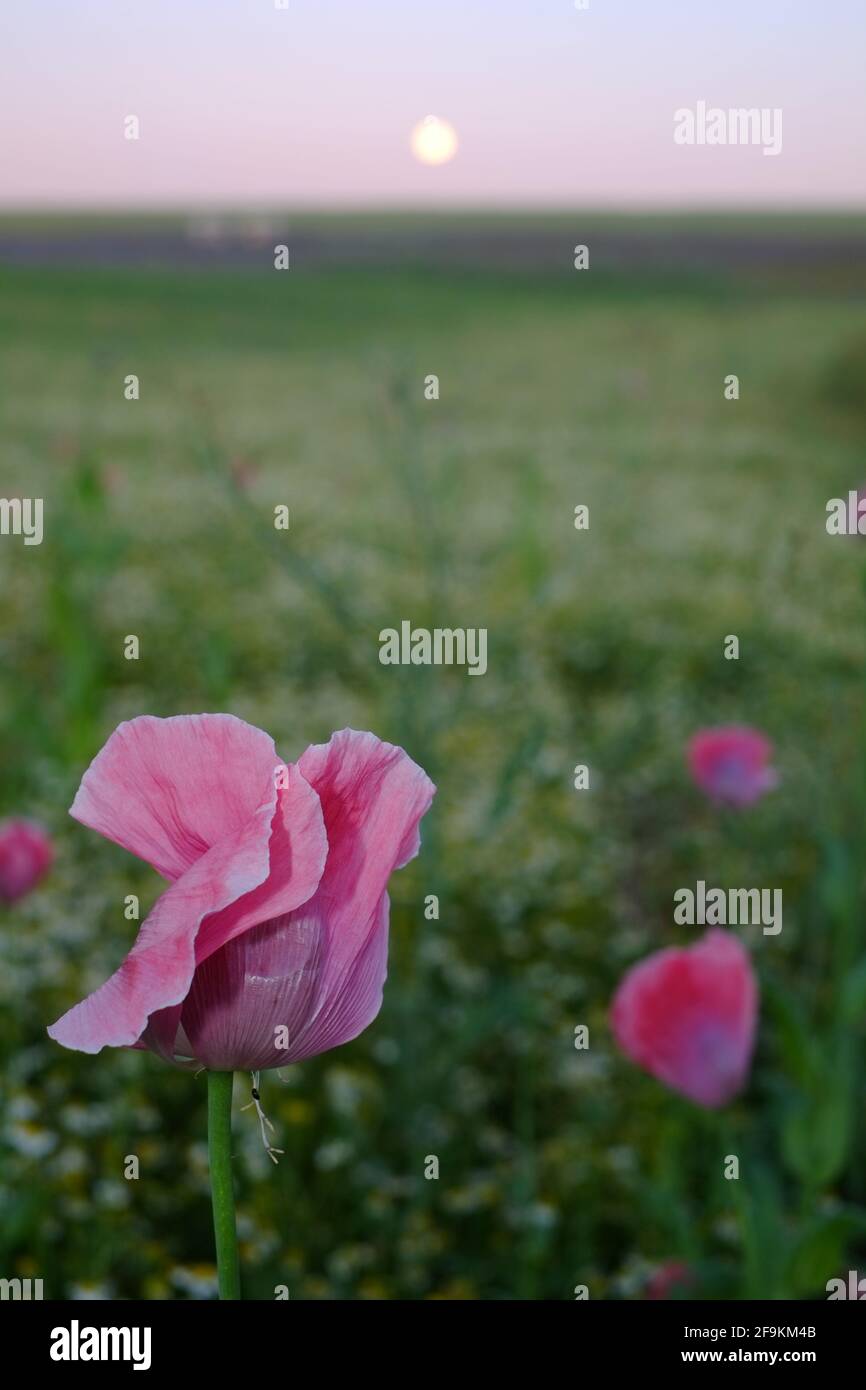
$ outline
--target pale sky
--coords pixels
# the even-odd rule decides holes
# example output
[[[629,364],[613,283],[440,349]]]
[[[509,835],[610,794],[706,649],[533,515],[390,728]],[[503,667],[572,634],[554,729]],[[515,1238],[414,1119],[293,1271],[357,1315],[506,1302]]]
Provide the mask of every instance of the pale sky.
[[[0,207],[381,206],[846,206],[866,206],[866,0],[590,0],[586,11],[567,0],[293,0],[282,10],[272,0],[0,0]],[[773,159],[754,146],[684,147],[673,143],[673,112],[703,100],[711,106],[782,108],[782,152]],[[431,112],[452,122],[460,141],[455,159],[435,169],[412,158],[408,139],[415,123]],[[124,140],[123,121],[130,113],[140,120],[140,140]]]

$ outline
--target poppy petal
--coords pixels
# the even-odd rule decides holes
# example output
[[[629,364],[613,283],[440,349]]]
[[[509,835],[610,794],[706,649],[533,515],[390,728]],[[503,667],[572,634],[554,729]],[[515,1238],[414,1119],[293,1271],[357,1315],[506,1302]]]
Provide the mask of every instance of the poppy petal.
[[[229,714],[201,714],[161,718],[142,716],[120,725],[94,759],[83,778],[69,814],[148,863],[170,882],[180,878],[209,848],[242,829],[273,792],[274,769],[279,762],[271,736]]]
[[[285,786],[278,791],[272,777],[270,801],[261,807],[242,829],[210,848],[163,894],[144,923],[132,949],[113,977],[49,1028],[50,1035],[66,1046],[93,1053],[105,1046],[131,1045],[143,1035],[151,1015],[182,1004],[189,990],[197,962],[269,915],[275,906],[284,911],[308,900],[319,884],[327,846],[318,796],[295,768],[289,768]],[[157,1020],[148,1041],[162,1056],[174,1051],[171,1016]]]

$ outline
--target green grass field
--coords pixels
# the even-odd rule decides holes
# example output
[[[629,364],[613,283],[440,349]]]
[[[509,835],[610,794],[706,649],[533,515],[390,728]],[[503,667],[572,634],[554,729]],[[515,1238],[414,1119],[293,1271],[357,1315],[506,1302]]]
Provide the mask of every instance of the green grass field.
[[[2,920],[0,1271],[45,1277],[46,1296],[185,1297],[213,1292],[203,1084],[141,1052],[74,1055],[48,1041],[44,1027],[117,965],[133,939],[123,897],[156,898],[156,875],[65,816],[83,770],[118,721],[136,715],[228,710],[270,731],[287,758],[347,724],[402,744],[439,784],[418,860],[392,880],[392,947],[383,1013],[360,1040],[265,1082],[264,1101],[287,1155],[275,1170],[264,1156],[239,1077],[235,1118],[246,1296],[269,1298],[280,1283],[296,1298],[505,1298],[640,1297],[649,1269],[671,1258],[694,1266],[698,1297],[822,1297],[826,1280],[866,1259],[862,837],[864,554],[858,543],[825,535],[825,502],[864,482],[866,355],[862,286],[837,264],[825,280],[715,273],[527,274],[346,267],[308,273],[66,268],[53,264],[0,269],[2,493],[45,498],[45,540],[38,548],[0,539],[2,811],[41,818],[58,840],[53,874]],[[750,1087],[719,1116],[697,1111],[616,1054],[606,1008],[623,970],[645,953],[690,937],[672,922],[673,891],[696,881],[783,887],[786,927],[777,939],[746,931],[763,988],[761,1035]],[[687,781],[682,748],[698,726],[750,722],[773,737],[783,785],[745,816],[717,814]],[[378,632],[407,618],[417,625],[489,629],[488,673],[380,666]],[[741,1182],[724,1181],[722,1159],[740,1155]],[[590,766],[590,791],[572,789],[575,764]],[[740,661],[723,660],[725,635],[739,635]],[[424,920],[425,895],[439,895],[440,921]],[[290,530],[274,531],[276,505],[290,506]],[[127,374],[139,375],[140,401],[123,399]],[[723,398],[727,374],[740,376],[740,400]],[[590,505],[590,530],[573,527],[577,504]],[[440,1181],[424,1181],[426,1156],[439,1156]],[[589,1052],[572,1046],[578,1024],[590,1026]],[[140,1180],[123,1179],[128,1154],[140,1156]],[[140,660],[124,659],[126,635],[139,636]],[[440,377],[440,400],[423,398],[428,374]]]

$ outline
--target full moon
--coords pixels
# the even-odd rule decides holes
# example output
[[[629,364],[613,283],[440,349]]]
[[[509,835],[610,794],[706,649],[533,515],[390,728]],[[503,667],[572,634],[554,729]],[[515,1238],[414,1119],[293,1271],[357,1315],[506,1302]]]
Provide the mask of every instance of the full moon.
[[[448,121],[429,114],[412,129],[410,142],[413,155],[422,163],[429,165],[441,165],[451,160],[456,152],[458,144],[456,131]]]

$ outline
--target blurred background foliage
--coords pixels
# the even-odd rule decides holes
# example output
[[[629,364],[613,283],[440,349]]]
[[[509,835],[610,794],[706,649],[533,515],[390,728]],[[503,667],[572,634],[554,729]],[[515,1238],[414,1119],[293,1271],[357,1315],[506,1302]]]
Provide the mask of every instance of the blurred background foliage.
[[[2,812],[41,818],[57,841],[51,877],[0,919],[1,1274],[44,1277],[46,1297],[212,1297],[215,1289],[206,1161],[204,1084],[140,1052],[75,1055],[49,1042],[44,1027],[115,968],[134,939],[123,898],[140,894],[143,917],[161,889],[152,871],[65,816],[86,765],[122,718],[225,709],[270,731],[287,759],[348,724],[403,745],[439,785],[418,860],[392,880],[392,948],[383,1012],[360,1040],[262,1083],[284,1159],[273,1169],[261,1146],[244,1076],[236,1080],[235,1137],[245,1295],[267,1299],[283,1284],[294,1298],[501,1298],[642,1297],[652,1270],[672,1259],[688,1264],[694,1297],[823,1297],[826,1280],[866,1261],[863,864],[863,543],[825,535],[825,502],[862,484],[866,367],[862,273],[835,261],[822,280],[780,270],[762,280],[716,249],[716,269],[572,271],[567,228],[562,273],[404,264],[255,274],[245,269],[25,266],[0,270],[2,493],[45,498],[45,543],[0,545]],[[761,1034],[750,1086],[722,1115],[701,1113],[615,1054],[607,1007],[623,970],[647,952],[699,935],[673,925],[673,892],[702,878],[712,885],[783,887],[784,931],[775,938],[744,928],[762,984]],[[699,725],[754,723],[775,740],[782,787],[740,818],[713,811],[686,780],[683,744]],[[380,666],[378,632],[407,618],[417,626],[488,627],[488,673]],[[798,231],[821,261],[821,223]],[[573,790],[574,764],[590,765],[591,790]],[[740,1155],[741,1181],[722,1178],[727,1153]],[[722,659],[726,634],[740,636],[740,661]],[[124,400],[124,376],[140,376],[141,400]],[[728,373],[740,375],[740,401],[722,398]],[[574,531],[576,504],[590,505],[590,530]],[[276,505],[290,506],[290,531],[273,530]],[[140,637],[140,661],[123,659],[125,635]],[[440,376],[441,400],[423,399],[427,374]],[[425,895],[439,895],[440,920],[424,920]],[[590,1050],[575,1051],[574,1027],[589,1025]],[[140,1156],[140,1180],[123,1179],[128,1154]],[[439,1156],[440,1180],[424,1180],[426,1156]]]

